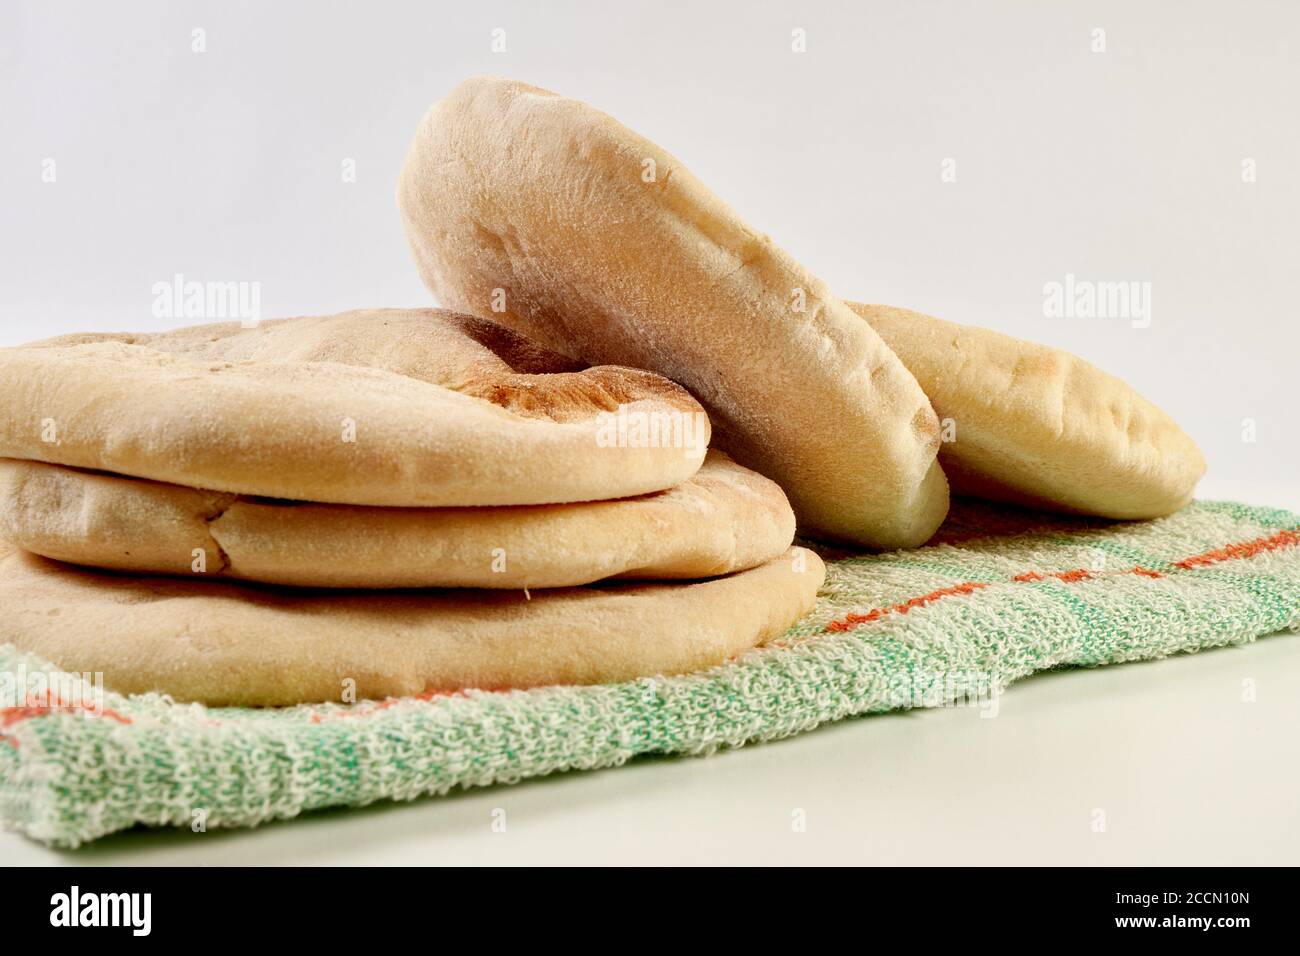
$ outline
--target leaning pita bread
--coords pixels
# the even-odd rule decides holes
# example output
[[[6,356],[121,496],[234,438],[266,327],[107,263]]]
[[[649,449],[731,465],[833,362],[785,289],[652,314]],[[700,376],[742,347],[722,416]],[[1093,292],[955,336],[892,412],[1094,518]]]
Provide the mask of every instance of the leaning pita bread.
[[[475,688],[508,689],[567,683],[594,683],[680,673],[718,664],[780,634],[812,606],[825,573],[821,560],[811,552],[796,548],[752,570],[697,583],[600,586],[525,593],[448,591],[324,592],[162,578],[135,578],[77,569],[23,552],[12,552],[0,559],[0,641],[37,654],[73,673],[102,673],[106,687],[123,693],[162,692],[181,700],[218,705],[267,706],[338,700],[350,678],[360,699]]]
[[[264,322],[251,329],[232,323],[192,327],[161,334],[75,335],[0,351],[0,455],[94,469],[226,492],[339,503],[393,506],[507,505],[607,499],[658,491],[691,477],[703,459],[710,433],[706,415],[682,388],[649,372],[611,367],[585,368],[487,320],[436,310],[377,310]]]
[[[849,303],[896,352],[928,393],[939,415],[954,420],[956,440],[943,444],[939,455],[955,492],[1032,506],[1124,519],[1154,518],[1176,511],[1188,502],[1206,466],[1198,448],[1170,417],[1116,378],[1070,354],[980,328],[958,325],[905,309]]]
[[[667,152],[584,103],[507,80],[477,77],[462,84],[427,113],[416,134],[399,182],[397,198],[423,280],[445,305],[481,314],[505,302],[497,319],[569,355],[654,370],[686,386],[709,409],[720,445],[738,461],[776,480],[789,496],[803,531],[879,547],[912,547],[929,537],[947,512],[947,487],[935,458],[939,440],[937,420],[924,393],[892,352],[818,279],[744,222]]]
[[[711,450],[699,472],[678,487],[636,498],[560,505],[431,509],[362,507],[261,500],[30,461],[0,459],[0,537],[28,551],[74,563],[141,573],[234,578],[286,585],[361,588],[434,587],[542,588],[578,585],[614,576],[656,579],[712,577],[750,568],[782,554],[793,541],[795,518],[778,485]]]

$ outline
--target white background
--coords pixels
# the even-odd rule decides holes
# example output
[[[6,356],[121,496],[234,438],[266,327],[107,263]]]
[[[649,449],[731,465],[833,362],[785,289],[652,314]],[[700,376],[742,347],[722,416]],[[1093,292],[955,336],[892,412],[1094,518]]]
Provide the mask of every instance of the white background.
[[[150,330],[174,323],[154,318],[152,286],[178,273],[202,281],[259,281],[264,317],[429,303],[411,263],[393,199],[396,174],[422,111],[469,74],[501,73],[589,101],[668,148],[746,217],[847,297],[898,304],[1062,346],[1121,376],[1173,414],[1203,447],[1211,468],[1201,494],[1300,508],[1300,446],[1295,425],[1300,228],[1300,5],[1292,3],[626,3],[41,3],[0,5],[0,346],[80,329]],[[1300,859],[1294,775],[1300,675],[1293,637],[1165,664],[1036,678],[1011,691],[1003,718],[983,722],[959,711],[855,721],[795,740],[703,761],[652,761],[630,769],[393,809],[324,817],[263,832],[193,839],[126,835],[77,860],[137,858],[328,861],[556,858],[791,859],[1203,862]],[[1152,283],[1152,324],[1043,317],[1043,285],[1066,277]],[[536,813],[520,837],[489,844],[486,813],[507,800]],[[1098,839],[1087,826],[1093,806],[1116,806],[1126,821]],[[803,844],[788,842],[791,806],[818,806]],[[0,837],[0,858],[59,859],[13,837]],[[1262,680],[1267,693],[1252,709],[1238,700],[1243,677]],[[793,29],[806,30],[807,53],[791,51]],[[944,159],[956,160],[957,182],[940,180]],[[491,52],[493,29],[504,29],[507,52]],[[205,30],[206,53],[192,52],[193,30]],[[1106,52],[1091,52],[1096,28],[1105,30]],[[1245,159],[1254,160],[1258,181],[1242,182]],[[341,177],[346,159],[355,160],[356,182]],[[1242,441],[1244,420],[1254,421],[1256,441]]]

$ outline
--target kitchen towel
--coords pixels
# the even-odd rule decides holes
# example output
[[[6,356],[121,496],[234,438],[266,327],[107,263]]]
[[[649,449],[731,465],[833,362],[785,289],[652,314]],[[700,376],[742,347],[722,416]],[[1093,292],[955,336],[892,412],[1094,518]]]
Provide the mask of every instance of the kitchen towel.
[[[885,710],[991,701],[1009,682],[1043,669],[1120,663],[1251,641],[1259,636],[1300,627],[1300,518],[1286,511],[1221,502],[1198,502],[1167,518],[1143,522],[1117,522],[1047,515],[957,500],[947,521],[927,547],[878,555],[820,548],[829,569],[817,607],[779,640],[704,673],[607,685],[454,694],[262,710],[204,708],[155,696],[85,695],[46,661],[0,646],[0,729],[0,822],[50,846],[72,847],[131,826],[242,827],[322,808],[445,793],[453,788],[507,783],[564,770],[613,767],[641,754],[699,754],[808,731],[828,721]]]

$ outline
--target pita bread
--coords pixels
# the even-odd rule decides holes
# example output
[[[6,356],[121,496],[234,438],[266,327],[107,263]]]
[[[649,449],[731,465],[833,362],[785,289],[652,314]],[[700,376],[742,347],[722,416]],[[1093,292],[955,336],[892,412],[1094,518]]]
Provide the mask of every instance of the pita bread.
[[[663,490],[691,477],[704,457],[710,430],[702,409],[682,388],[649,372],[607,367],[586,369],[486,320],[435,310],[377,310],[265,322],[250,329],[231,322],[159,334],[75,335],[0,352],[0,456],[45,461],[232,493],[349,504],[392,506],[511,505],[607,499]]]
[[[232,578],[287,585],[362,588],[431,587],[542,588],[578,585],[614,576],[647,579],[705,578],[747,569],[782,554],[792,543],[796,519],[778,485],[711,450],[699,472],[674,489],[629,499],[561,505],[432,509],[380,508],[261,500],[28,461],[0,459],[0,537],[25,550],[73,563],[141,573]]]
[[[778,635],[813,606],[825,566],[814,553],[795,548],[754,569],[700,583],[623,585],[550,590],[527,597],[521,592],[451,591],[320,592],[164,578],[135,578],[79,569],[17,551],[0,558],[0,642],[38,654],[71,673],[102,673],[106,687],[124,693],[158,692],[211,705],[273,706],[339,700],[352,680],[358,700],[471,688],[496,689],[607,682],[679,673],[716,665]]]
[[[958,325],[905,309],[849,303],[896,352],[926,390],[940,416],[954,420],[956,440],[942,445],[939,455],[955,493],[1036,507],[1122,519],[1146,519],[1170,514],[1188,503],[1206,466],[1200,450],[1169,416],[1115,377],[1070,354],[980,328]]]
[[[568,355],[654,370],[686,386],[707,407],[724,451],[783,486],[799,519],[801,531],[884,548],[915,546],[929,537],[947,512],[947,487],[935,458],[939,440],[937,420],[921,388],[885,344],[816,278],[719,200],[670,154],[588,105],[497,77],[465,81],[425,115],[410,149],[398,188],[399,205],[422,278],[443,304],[480,315],[505,302],[495,318]]]

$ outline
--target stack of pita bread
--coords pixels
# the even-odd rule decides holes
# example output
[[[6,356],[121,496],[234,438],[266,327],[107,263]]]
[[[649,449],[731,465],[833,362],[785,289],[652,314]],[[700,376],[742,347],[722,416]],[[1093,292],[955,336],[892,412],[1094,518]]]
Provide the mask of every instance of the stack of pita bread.
[[[78,673],[102,672],[108,685],[125,692],[158,691],[211,704],[272,705],[460,690],[629,679],[714,665],[783,631],[813,604],[823,568],[813,553],[792,546],[795,518],[780,487],[708,447],[708,417],[684,389],[653,373],[609,366],[587,368],[488,321],[450,312],[386,310],[270,321],[249,329],[232,322],[150,335],[74,335],[0,352],[5,412],[0,431],[0,537],[20,548],[0,559],[0,594],[7,610],[0,636]]]
[[[952,491],[1027,506],[1122,519],[1158,518],[1186,505],[1205,466],[1197,446],[1168,416],[1116,378],[1060,351],[896,308],[849,303],[738,216],[666,151],[586,104],[506,79],[474,78],[434,105],[419,126],[398,183],[398,204],[421,277],[443,305],[458,311],[388,311],[185,329],[159,335],[73,336],[0,352],[0,536],[22,549],[0,560],[0,589],[9,610],[0,635],[76,671],[102,671],[113,686],[214,703],[275,704],[337,699],[350,685],[358,697],[625,679],[712,665],[780,633],[812,604],[824,570],[814,553],[791,546],[797,517],[800,534],[879,550],[922,545],[944,520]],[[692,441],[627,442],[621,421],[703,422],[669,430]]]

